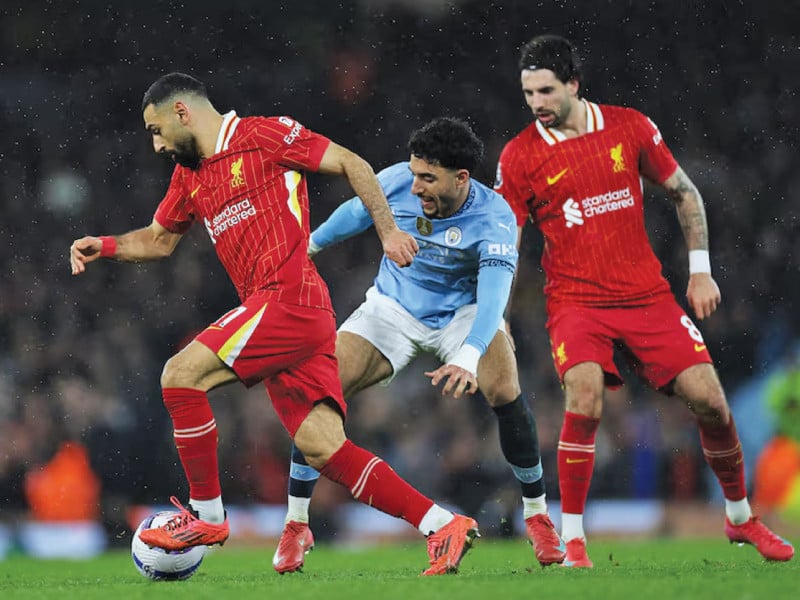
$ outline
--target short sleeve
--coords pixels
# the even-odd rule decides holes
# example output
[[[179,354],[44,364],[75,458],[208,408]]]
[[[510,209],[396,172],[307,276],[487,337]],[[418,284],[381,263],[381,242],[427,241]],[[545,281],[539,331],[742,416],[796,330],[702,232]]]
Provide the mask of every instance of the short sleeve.
[[[678,167],[678,163],[664,141],[660,131],[654,122],[644,115],[634,111],[636,118],[636,129],[640,142],[640,170],[643,175],[657,184],[661,184],[675,172]]]
[[[516,168],[516,155],[512,141],[503,148],[497,167],[494,190],[502,196],[512,209],[518,226],[524,226],[529,217],[529,210],[528,203],[535,196],[530,186],[524,184],[524,176],[520,169]]]
[[[310,130],[297,121],[287,116],[263,118],[259,128],[260,143],[271,153],[272,160],[289,168],[314,172],[318,171],[323,155],[332,141],[328,138]]]
[[[166,193],[156,210],[154,220],[170,232],[183,234],[190,228],[195,219],[191,204],[187,198],[188,193],[185,187],[185,168],[180,166],[176,165]]]
[[[518,232],[514,222],[515,218],[505,201],[498,195],[496,199],[495,209],[489,212],[483,217],[480,225],[481,235],[481,240],[478,246],[479,261],[480,267],[489,266],[505,265],[513,273],[516,267],[518,258],[517,243]]]

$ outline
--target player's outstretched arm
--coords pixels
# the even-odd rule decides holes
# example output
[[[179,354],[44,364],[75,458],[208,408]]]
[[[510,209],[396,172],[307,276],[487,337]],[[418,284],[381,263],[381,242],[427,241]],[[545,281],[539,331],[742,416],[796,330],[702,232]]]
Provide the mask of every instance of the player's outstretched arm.
[[[702,198],[697,188],[683,170],[679,167],[662,185],[675,203],[678,217],[689,252],[690,274],[686,297],[693,312],[701,320],[709,316],[715,311],[721,300],[721,295],[718,287],[711,275],[710,263],[708,251],[708,229],[706,215]]]
[[[343,147],[331,142],[324,154],[320,164],[319,173],[342,175],[347,178],[351,186],[368,210],[387,257],[401,267],[410,265],[419,248],[415,239],[409,234],[400,230],[396,225],[389,206],[378,180],[370,164],[358,155]]]
[[[354,236],[368,229],[372,224],[371,217],[363,204],[357,196],[339,205],[335,211],[318,227],[310,234],[308,256],[313,256],[324,248]]]
[[[70,248],[70,263],[73,276],[80,274],[86,270],[86,265],[100,258],[111,258],[124,262],[139,262],[159,259],[171,255],[181,238],[182,234],[170,232],[154,220],[148,227],[136,230],[117,236],[85,236],[74,241]]]

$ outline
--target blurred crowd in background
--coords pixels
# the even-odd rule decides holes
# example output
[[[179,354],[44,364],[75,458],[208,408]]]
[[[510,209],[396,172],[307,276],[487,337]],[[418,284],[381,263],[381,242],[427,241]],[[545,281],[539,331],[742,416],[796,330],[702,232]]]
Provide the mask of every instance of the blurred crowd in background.
[[[206,81],[215,107],[241,115],[288,115],[364,156],[377,170],[405,158],[408,133],[437,115],[465,118],[486,143],[486,159],[473,176],[491,186],[501,146],[532,120],[519,88],[518,47],[535,35],[551,31],[572,39],[584,61],[583,92],[592,101],[633,106],[651,117],[707,203],[713,271],[724,297],[719,311],[700,326],[730,397],[760,416],[738,422],[744,443],[753,429],[765,440],[772,426],[755,383],[790,365],[791,349],[798,334],[800,235],[795,190],[799,189],[800,55],[797,31],[800,7],[776,2],[765,12],[754,1],[697,3],[602,1],[587,11],[581,3],[533,1],[295,2],[38,2],[7,0],[0,9],[0,337],[0,521],[70,511],[68,504],[37,487],[45,465],[66,481],[87,482],[70,495],[99,494],[99,514],[114,535],[123,528],[125,506],[158,502],[187,492],[158,385],[163,362],[195,333],[239,302],[201,226],[195,227],[168,261],[137,265],[98,262],[77,279],[69,274],[68,247],[83,234],[114,234],[147,225],[167,185],[173,164],[154,153],[141,121],[141,97],[148,84],[165,72],[184,71]],[[352,439],[381,455],[427,495],[458,505],[469,514],[488,513],[511,517],[519,490],[501,455],[491,412],[480,398],[443,399],[422,372],[434,363],[421,359],[387,387],[370,389],[352,400],[347,427]],[[632,378],[622,390],[610,395],[603,415],[592,498],[706,499],[711,492],[691,413],[675,401],[655,394]],[[224,501],[237,504],[285,502],[290,443],[259,385],[249,391],[236,384],[210,394],[218,423]],[[511,320],[524,392],[536,412],[550,499],[558,500],[555,455],[563,408],[544,325],[539,235],[530,226],[525,233]],[[377,269],[381,246],[372,231],[314,258],[329,286],[340,323],[360,302]],[[651,239],[679,301],[683,301],[688,271],[685,244],[673,209],[658,188],[648,189],[646,214]],[[320,222],[351,193],[346,181],[310,175],[312,225]],[[311,511],[315,519],[345,499],[336,489],[320,485]]]

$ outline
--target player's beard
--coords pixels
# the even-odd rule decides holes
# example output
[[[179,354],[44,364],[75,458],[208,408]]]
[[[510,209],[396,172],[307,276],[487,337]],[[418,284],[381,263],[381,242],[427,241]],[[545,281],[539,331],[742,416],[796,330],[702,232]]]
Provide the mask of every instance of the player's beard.
[[[170,153],[174,161],[183,166],[195,170],[200,166],[201,158],[196,139],[193,135],[189,134],[183,139],[175,142],[175,149]]]
[[[557,128],[561,126],[566,122],[571,110],[571,104],[568,97],[561,105],[558,110],[552,111],[547,111],[545,114],[552,116],[552,120],[550,122],[546,123],[540,121],[545,128]]]

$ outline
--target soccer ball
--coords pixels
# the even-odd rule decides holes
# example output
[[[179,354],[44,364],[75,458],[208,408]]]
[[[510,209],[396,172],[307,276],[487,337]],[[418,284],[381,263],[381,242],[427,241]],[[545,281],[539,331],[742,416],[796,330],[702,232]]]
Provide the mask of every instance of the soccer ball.
[[[177,580],[184,580],[189,578],[197,571],[207,551],[207,546],[199,546],[177,551],[169,551],[159,548],[149,546],[140,539],[140,532],[146,529],[160,527],[179,513],[172,511],[164,511],[149,516],[142,521],[137,528],[132,538],[131,551],[133,563],[140,574],[149,579],[158,581]]]

